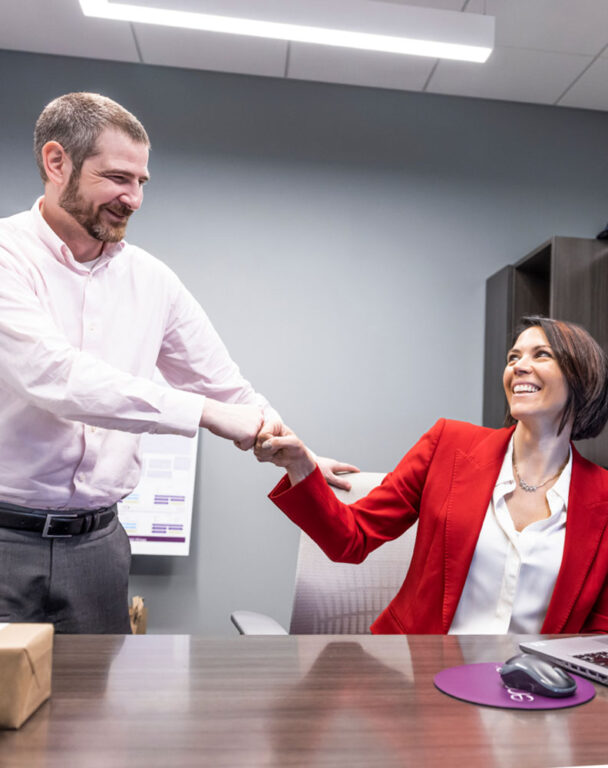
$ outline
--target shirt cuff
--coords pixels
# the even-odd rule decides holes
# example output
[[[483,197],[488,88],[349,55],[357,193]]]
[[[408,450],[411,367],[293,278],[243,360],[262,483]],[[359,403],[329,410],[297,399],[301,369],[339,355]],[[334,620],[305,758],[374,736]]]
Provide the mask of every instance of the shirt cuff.
[[[159,419],[155,428],[151,432],[158,434],[175,434],[193,438],[197,433],[205,402],[205,396],[185,391],[169,388],[163,388],[163,393],[161,399],[162,407]]]
[[[278,421],[283,423],[282,417],[280,415],[268,402],[263,407],[264,422],[271,421]]]

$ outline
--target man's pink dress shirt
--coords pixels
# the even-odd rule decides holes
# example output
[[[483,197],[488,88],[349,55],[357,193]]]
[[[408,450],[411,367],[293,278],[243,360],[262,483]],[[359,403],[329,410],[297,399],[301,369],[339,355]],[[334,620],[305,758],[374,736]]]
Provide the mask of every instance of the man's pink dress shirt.
[[[39,199],[31,210],[0,220],[0,500],[33,508],[92,509],[107,506],[128,494],[138,482],[140,469],[138,450],[140,432],[163,433],[195,436],[207,396],[226,402],[268,404],[243,378],[202,308],[167,266],[143,250],[126,243],[107,244],[92,270],[76,261],[69,249],[41,217]],[[151,381],[156,365],[172,388],[160,386]]]

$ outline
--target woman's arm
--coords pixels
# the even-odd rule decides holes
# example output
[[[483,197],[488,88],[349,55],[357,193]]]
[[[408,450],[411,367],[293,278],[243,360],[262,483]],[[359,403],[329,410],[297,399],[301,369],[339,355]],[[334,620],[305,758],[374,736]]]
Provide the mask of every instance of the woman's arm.
[[[585,633],[599,633],[604,634],[608,633],[608,576],[592,610],[586,618],[580,632]]]
[[[358,467],[326,457],[317,457],[281,420],[269,425],[265,423],[256,441],[254,452],[260,462],[270,461],[287,470],[291,484],[295,485],[309,475],[317,465],[329,485],[349,491],[351,487],[350,483],[340,473],[360,472]]]
[[[266,439],[256,447],[255,452],[263,460],[270,460],[288,470],[288,477],[283,478],[270,495],[271,500],[297,525],[303,529],[324,551],[331,560],[355,563],[363,561],[370,552],[385,542],[398,537],[417,520],[422,495],[430,466],[445,422],[441,420],[411,449],[392,473],[365,497],[350,505],[340,502],[323,480],[320,472],[316,469],[313,455],[294,434],[269,437],[270,445],[263,449]]]

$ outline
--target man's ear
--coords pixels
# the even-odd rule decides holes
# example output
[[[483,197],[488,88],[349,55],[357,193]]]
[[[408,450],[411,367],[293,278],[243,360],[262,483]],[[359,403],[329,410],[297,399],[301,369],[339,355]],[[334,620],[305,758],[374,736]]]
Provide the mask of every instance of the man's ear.
[[[72,163],[68,155],[60,143],[54,141],[49,141],[43,146],[41,151],[43,164],[49,181],[59,186],[63,186],[69,180],[72,170]]]

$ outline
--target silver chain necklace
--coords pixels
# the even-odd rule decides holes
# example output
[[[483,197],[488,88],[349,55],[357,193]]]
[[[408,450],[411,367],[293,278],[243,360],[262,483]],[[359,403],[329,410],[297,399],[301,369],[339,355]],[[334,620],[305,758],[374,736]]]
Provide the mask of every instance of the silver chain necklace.
[[[532,485],[527,483],[523,480],[519,474],[517,465],[514,461],[513,464],[514,470],[520,487],[526,492],[534,492],[541,488],[545,485],[551,480],[556,477],[562,472],[561,468],[558,472],[551,476],[541,483],[537,485]]]

